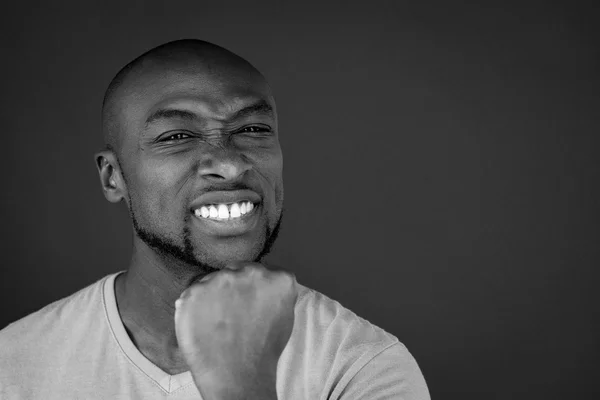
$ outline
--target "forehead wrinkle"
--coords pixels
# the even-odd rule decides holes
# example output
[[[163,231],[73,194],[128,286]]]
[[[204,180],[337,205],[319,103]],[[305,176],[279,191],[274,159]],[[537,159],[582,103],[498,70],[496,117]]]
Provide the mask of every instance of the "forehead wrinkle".
[[[106,144],[111,148],[120,148],[123,136],[120,126],[122,121],[115,119],[117,104],[124,93],[140,90],[147,93],[143,88],[155,88],[160,92],[181,88],[190,89],[194,92],[209,90],[220,90],[229,88],[233,85],[243,89],[265,91],[266,96],[272,100],[271,90],[264,76],[248,61],[227,49],[205,41],[189,39],[170,42],[156,47],[137,57],[120,70],[110,83],[103,100],[102,117],[103,132]],[[276,122],[278,116],[273,115]],[[274,109],[275,104],[271,101]]]
[[[136,79],[132,79],[131,95],[134,95],[130,99],[141,105],[145,103],[153,97],[158,101],[149,112],[155,112],[159,107],[168,108],[179,108],[183,110],[190,111],[206,119],[211,119],[221,121],[227,121],[232,113],[246,105],[262,100],[267,104],[273,101],[268,84],[237,75],[219,78],[204,74],[184,72],[180,70],[163,70],[157,77],[157,72],[151,73],[147,71]],[[273,118],[276,118],[273,104],[271,113]],[[240,118],[248,114],[237,116]]]
[[[190,121],[194,121],[198,119],[197,115],[195,113],[180,109],[174,108],[161,108],[150,114],[150,115],[146,120],[144,128],[145,130],[153,123],[158,120],[163,119],[181,119]]]
[[[226,124],[236,120],[255,115],[262,115],[275,118],[275,109],[265,99],[253,97],[242,100],[226,101],[222,99],[183,99],[164,102],[153,108],[146,120],[146,128],[153,122],[160,119],[173,119],[177,118],[194,122],[203,122],[210,118]]]

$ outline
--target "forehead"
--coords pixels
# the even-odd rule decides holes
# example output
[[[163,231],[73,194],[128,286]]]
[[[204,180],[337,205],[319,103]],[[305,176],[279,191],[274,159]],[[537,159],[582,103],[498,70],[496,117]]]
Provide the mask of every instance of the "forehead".
[[[155,110],[167,106],[177,106],[181,105],[202,115],[216,119],[225,119],[231,114],[248,104],[263,100],[271,104],[275,108],[274,102],[268,86],[260,74],[251,71],[218,69],[197,68],[157,69],[143,73],[133,79],[124,92],[118,104],[120,117],[125,120],[126,126],[139,128],[142,121]]]

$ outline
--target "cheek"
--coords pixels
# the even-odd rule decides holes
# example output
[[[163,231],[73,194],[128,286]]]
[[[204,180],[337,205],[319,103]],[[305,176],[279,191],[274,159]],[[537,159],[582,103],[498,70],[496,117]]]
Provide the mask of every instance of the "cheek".
[[[273,149],[275,150],[256,153],[250,157],[258,173],[266,179],[269,185],[270,189],[276,193],[283,190],[282,189],[283,158],[282,158],[280,149]]]
[[[156,161],[150,160],[140,162],[138,171],[139,179],[146,186],[166,186],[170,183],[177,181],[179,175],[181,175],[181,170],[182,166],[181,163],[175,162],[165,162],[165,160]]]
[[[267,179],[270,191],[269,195],[270,195],[272,203],[270,212],[274,218],[278,216],[283,206],[283,179],[282,175],[283,169],[283,164],[281,159],[274,159],[271,160],[263,166],[262,173]]]
[[[276,198],[278,203],[278,207],[281,207],[281,203],[283,202],[283,158],[280,149],[278,156],[273,160],[271,168],[273,174],[273,178],[276,195]]]
[[[144,204],[144,208],[150,212],[169,213],[176,213],[177,211],[175,195],[185,180],[181,172],[181,166],[174,163],[158,163],[146,162],[140,164],[136,178],[139,201]]]

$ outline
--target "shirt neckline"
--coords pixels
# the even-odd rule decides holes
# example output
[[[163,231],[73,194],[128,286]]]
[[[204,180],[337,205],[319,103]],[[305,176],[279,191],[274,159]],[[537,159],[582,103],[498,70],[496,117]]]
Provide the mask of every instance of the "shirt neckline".
[[[117,276],[125,271],[123,270],[109,276],[105,281],[103,291],[103,300],[107,319],[114,338],[121,349],[128,359],[142,372],[165,390],[166,392],[171,393],[180,388],[193,383],[193,379],[190,371],[174,375],[170,375],[151,362],[138,350],[129,337],[126,331],[118,311],[116,300],[114,284]]]

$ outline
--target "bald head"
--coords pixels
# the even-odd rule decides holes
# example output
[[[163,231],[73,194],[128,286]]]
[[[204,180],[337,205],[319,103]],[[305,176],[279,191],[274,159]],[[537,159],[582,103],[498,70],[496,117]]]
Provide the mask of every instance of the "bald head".
[[[220,268],[235,260],[256,260],[267,252],[276,237],[283,209],[283,159],[278,137],[277,111],[271,91],[263,76],[246,60],[216,45],[197,40],[180,40],[156,47],[132,61],[117,74],[110,84],[104,99],[102,119],[106,148],[96,154],[95,159],[105,196],[111,202],[125,201],[132,217],[135,250],[151,257],[158,256],[173,268]],[[224,194],[255,202],[254,217],[247,215],[245,220],[230,224],[207,220],[200,213],[207,195],[215,204],[225,202]]]
[[[122,119],[119,114],[123,107],[123,102],[142,95],[147,84],[167,75],[191,74],[208,79],[225,82],[232,79],[243,81],[249,84],[261,85],[270,90],[266,81],[262,74],[247,61],[226,49],[211,43],[194,39],[184,39],[167,43],[154,48],[141,55],[122,68],[111,81],[104,95],[102,110],[102,127],[105,145],[119,156],[126,128]]]

